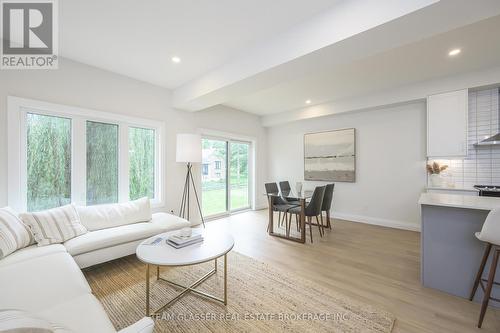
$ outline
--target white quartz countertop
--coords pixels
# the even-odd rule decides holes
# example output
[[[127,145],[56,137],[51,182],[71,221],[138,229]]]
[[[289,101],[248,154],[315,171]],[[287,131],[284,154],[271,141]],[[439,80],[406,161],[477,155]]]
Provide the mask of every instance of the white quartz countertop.
[[[474,188],[458,187],[434,187],[430,186],[426,188],[428,189],[426,190],[435,190],[454,191],[461,191],[472,192],[476,193],[479,192],[478,190]]]
[[[491,210],[496,208],[500,208],[500,198],[494,197],[486,197],[466,195],[455,194],[433,193],[422,193],[418,203],[421,205],[427,205],[440,206],[462,208],[474,209],[487,210]]]

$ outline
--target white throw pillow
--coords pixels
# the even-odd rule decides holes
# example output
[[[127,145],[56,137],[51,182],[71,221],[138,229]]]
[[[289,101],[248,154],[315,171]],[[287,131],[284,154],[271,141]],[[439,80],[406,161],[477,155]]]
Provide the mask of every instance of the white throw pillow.
[[[0,259],[1,259],[17,250],[28,246],[34,244],[34,239],[29,229],[19,218],[16,212],[8,207],[0,208]]]
[[[77,206],[77,210],[82,224],[90,231],[98,230],[142,222],[149,222],[152,218],[152,214],[150,204],[150,200],[146,197],[137,200],[118,204],[111,204],[91,206]]]
[[[20,216],[23,222],[28,225],[35,239],[39,246],[42,246],[51,244],[62,243],[68,240],[81,235],[87,233],[87,229],[81,224],[77,211],[73,205],[68,205],[56,208],[39,212],[29,213],[22,213]]]

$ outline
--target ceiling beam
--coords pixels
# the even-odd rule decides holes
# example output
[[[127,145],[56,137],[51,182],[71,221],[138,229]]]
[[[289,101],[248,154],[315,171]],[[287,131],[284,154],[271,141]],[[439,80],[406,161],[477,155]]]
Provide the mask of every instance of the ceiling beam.
[[[477,71],[417,83],[393,89],[389,89],[364,96],[354,97],[308,107],[267,115],[261,117],[261,124],[266,127],[271,127],[290,122],[303,120],[352,112],[356,112],[412,102],[419,101],[425,101],[427,96],[438,93],[463,89],[489,86],[498,84],[500,75],[500,67]]]
[[[226,102],[231,99],[273,86],[301,72],[308,71],[307,63],[296,63],[298,59],[377,27],[430,6],[437,4],[440,0],[379,0],[375,1],[357,0],[343,0],[338,2],[328,10],[255,47],[240,57],[174,90],[173,95],[173,101],[174,107],[191,111],[197,111]],[[388,40],[377,48],[365,51],[369,53],[379,52],[388,47],[394,47],[394,40]],[[352,56],[352,52],[344,52],[344,55]],[[455,2],[463,2],[467,0],[451,0]],[[481,0],[487,2],[492,0]]]

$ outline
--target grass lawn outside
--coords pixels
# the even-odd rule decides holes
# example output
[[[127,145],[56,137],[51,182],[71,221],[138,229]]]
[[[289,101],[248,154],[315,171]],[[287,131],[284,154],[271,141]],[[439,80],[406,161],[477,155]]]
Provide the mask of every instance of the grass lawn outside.
[[[221,189],[204,189],[202,192],[202,212],[205,217],[212,215],[223,213],[226,211],[226,192],[225,187]],[[245,208],[249,206],[248,193],[248,187],[239,187],[231,189],[231,209]]]

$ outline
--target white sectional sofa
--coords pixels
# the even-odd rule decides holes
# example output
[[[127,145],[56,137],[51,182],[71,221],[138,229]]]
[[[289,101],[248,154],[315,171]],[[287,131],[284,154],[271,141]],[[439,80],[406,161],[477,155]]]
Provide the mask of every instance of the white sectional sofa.
[[[134,223],[126,218],[119,223],[113,223],[117,220],[109,212],[104,215],[102,228],[98,229],[94,226],[91,231],[63,243],[44,246],[33,245],[16,251],[0,260],[0,309],[12,309],[23,310],[63,328],[59,332],[117,332],[100,303],[92,293],[90,287],[80,269],[128,255],[134,254],[137,246],[141,241],[159,233],[190,226],[189,222],[173,215],[164,213],[150,214],[151,221]],[[154,323],[151,318],[147,317],[120,331],[125,333],[138,332],[145,333],[153,331]],[[116,218],[123,219],[124,215]],[[93,222],[100,222],[94,218]]]
[[[186,220],[170,214],[164,213],[152,214],[152,219],[148,222],[140,222],[92,231],[78,237],[66,241],[64,245],[69,254],[71,254],[80,268],[84,268],[115,259],[135,253],[138,244],[147,238],[166,231],[175,230],[190,226],[190,223]]]

